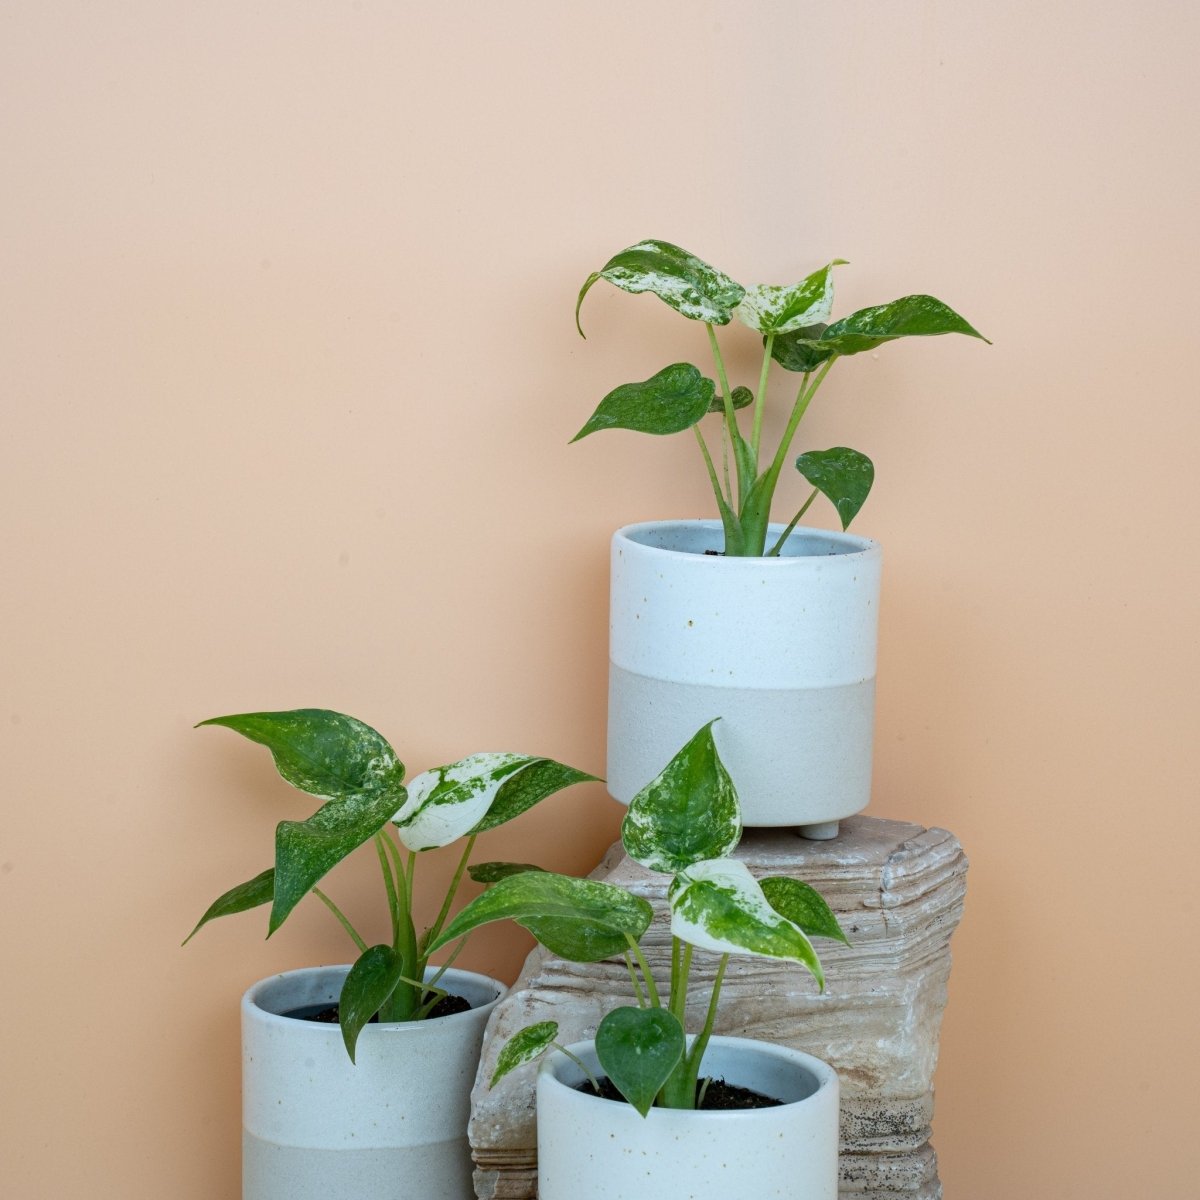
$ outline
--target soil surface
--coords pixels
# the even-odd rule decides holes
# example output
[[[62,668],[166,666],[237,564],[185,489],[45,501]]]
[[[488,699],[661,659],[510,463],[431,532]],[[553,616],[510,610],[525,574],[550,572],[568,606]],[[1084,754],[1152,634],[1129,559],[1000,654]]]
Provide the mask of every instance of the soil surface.
[[[314,1006],[293,1010],[282,1015],[295,1019],[319,1023],[337,1024],[339,1020],[339,1008],[337,1004],[325,1007]],[[463,1012],[469,1011],[472,1007],[464,998],[454,995],[446,995],[439,1000],[426,1019],[430,1020]],[[371,1023],[378,1023],[378,1015],[371,1018]]]
[[[700,1081],[697,1095],[703,1090],[703,1097],[697,1108],[707,1111],[755,1109],[780,1106],[783,1102],[746,1088],[726,1083],[723,1079],[710,1079]],[[576,1090],[626,1104],[625,1099],[607,1077],[600,1081],[600,1090],[598,1094],[587,1080],[579,1086]]]

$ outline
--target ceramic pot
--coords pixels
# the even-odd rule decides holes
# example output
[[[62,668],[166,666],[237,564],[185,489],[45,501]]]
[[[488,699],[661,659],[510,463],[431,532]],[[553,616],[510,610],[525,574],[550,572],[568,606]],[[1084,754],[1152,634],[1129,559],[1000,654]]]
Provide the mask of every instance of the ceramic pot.
[[[559,1051],[547,1058],[540,1068],[537,1085],[538,1200],[733,1200],[742,1196],[761,1200],[836,1200],[839,1094],[837,1074],[823,1061],[789,1048],[746,1039],[713,1037],[707,1050],[701,1073],[784,1100],[778,1107],[735,1111],[687,1111],[653,1108],[645,1119],[631,1106],[574,1090],[585,1078],[579,1067]],[[594,1073],[599,1073],[593,1041],[568,1046]]]
[[[339,1026],[309,1022],[282,1015],[295,1010],[336,1003],[348,965],[296,970],[262,980],[247,991],[242,1000],[243,1084],[243,1200],[412,1200],[460,1200],[472,1194],[472,1163],[467,1136],[470,1091],[476,1073],[485,1023],[505,987],[489,977],[451,968],[438,984],[472,1003],[471,1011],[427,1021],[367,1025],[356,1046],[357,1066],[348,1059]]]
[[[715,742],[737,789],[746,826],[791,827],[814,839],[836,836],[837,822],[866,808],[870,795],[881,549],[876,542],[846,534],[797,528],[776,558],[727,558],[704,551],[720,549],[724,538],[718,521],[666,521],[625,526],[614,535],[612,547],[607,783],[613,797],[627,804],[701,726],[716,717]],[[784,527],[772,525],[769,545]]]

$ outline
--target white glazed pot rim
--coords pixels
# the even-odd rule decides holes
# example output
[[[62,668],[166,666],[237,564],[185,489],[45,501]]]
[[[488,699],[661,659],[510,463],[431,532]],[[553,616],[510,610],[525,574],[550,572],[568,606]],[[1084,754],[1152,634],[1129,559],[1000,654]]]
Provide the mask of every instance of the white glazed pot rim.
[[[789,536],[780,556],[735,557],[729,558],[719,554],[706,554],[699,550],[671,549],[656,544],[651,540],[654,535],[699,536],[714,533],[723,537],[723,526],[719,520],[678,518],[635,523],[621,527],[614,532],[614,541],[629,545],[644,553],[720,565],[717,569],[731,570],[744,569],[751,564],[756,569],[780,570],[794,564],[829,557],[843,558],[858,555],[878,555],[882,550],[879,542],[858,535],[797,525]],[[814,553],[787,553],[788,549],[806,543],[825,547]],[[787,528],[783,523],[773,522],[768,527],[768,543],[777,538]]]
[[[287,1026],[295,1034],[303,1033],[311,1036],[342,1037],[340,1025],[305,1021],[278,1013],[260,1003],[264,994],[291,983],[327,975],[337,980],[339,987],[350,969],[350,964],[333,964],[321,966],[299,968],[265,977],[254,984],[243,994],[240,1008],[257,1022],[269,1025]],[[473,991],[490,991],[494,993],[490,999],[482,1003],[473,1003],[469,1010],[437,1018],[435,1024],[439,1029],[450,1030],[459,1024],[478,1018],[483,1011],[491,1009],[509,989],[503,983],[487,975],[456,968],[447,968],[441,980],[450,984],[471,985]],[[413,1022],[378,1022],[364,1027],[363,1034],[386,1032],[388,1036],[400,1036],[428,1026],[427,1021]],[[429,968],[425,975],[433,974],[437,968]]]
[[[646,1120],[675,1121],[749,1122],[761,1118],[762,1114],[773,1114],[802,1105],[812,1105],[838,1084],[836,1071],[825,1061],[793,1048],[755,1039],[713,1036],[706,1051],[716,1049],[734,1052],[743,1049],[750,1053],[780,1061],[815,1079],[815,1089],[798,1099],[761,1109],[727,1110],[687,1110],[652,1108]],[[597,1116],[617,1105],[618,1111],[633,1111],[631,1106],[579,1091],[559,1077],[561,1071],[575,1072],[580,1083],[584,1080],[576,1064],[559,1050],[555,1050],[542,1061],[537,1074],[557,1086],[574,1092],[573,1102],[588,1106],[590,1112]],[[593,1039],[571,1043],[565,1048],[586,1063],[590,1069],[598,1069]],[[733,1085],[753,1087],[753,1083],[742,1083],[732,1078]],[[691,1045],[695,1035],[688,1035],[687,1043]]]

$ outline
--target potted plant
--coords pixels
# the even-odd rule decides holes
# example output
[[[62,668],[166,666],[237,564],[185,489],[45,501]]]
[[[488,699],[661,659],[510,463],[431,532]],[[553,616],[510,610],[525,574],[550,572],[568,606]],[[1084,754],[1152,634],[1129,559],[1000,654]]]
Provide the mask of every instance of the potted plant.
[[[846,446],[806,450],[793,460],[812,492],[786,524],[771,522],[773,502],[803,417],[835,362],[901,338],[957,333],[982,338],[966,320],[931,295],[913,295],[858,311],[831,323],[835,259],[792,286],[744,286],[676,245],[649,239],[623,250],[586,280],[578,296],[575,319],[589,290],[602,279],[629,293],[651,292],[684,317],[704,324],[717,381],[690,363],[672,363],[645,381],[623,384],[607,394],[573,440],[615,427],[658,435],[692,430],[713,492],[719,520],[646,522],[617,530],[612,545],[608,788],[624,804],[642,788],[669,750],[703,719],[721,714],[720,745],[741,790],[744,823],[753,826],[796,826],[805,837],[835,837],[839,820],[863,809],[869,801],[880,558],[878,544],[845,532],[870,492],[875,470],[868,456]],[[715,330],[736,318],[762,337],[763,353],[755,389],[731,385]],[[765,445],[764,427],[771,363],[801,378],[776,447]],[[842,527],[839,533],[797,527],[819,493],[832,501]],[[711,414],[719,450],[701,429]]]
[[[838,1082],[828,1064],[787,1047],[746,1039],[712,1037],[722,981],[730,955],[753,954],[796,962],[810,969],[823,991],[823,972],[810,937],[846,938],[827,904],[813,888],[788,876],[756,880],[732,853],[741,836],[738,797],[715,746],[710,721],[631,802],[621,828],[626,854],[651,870],[669,873],[672,946],[669,986],[660,988],[639,946],[640,932],[627,926],[610,944],[626,960],[636,1004],[615,1008],[600,1021],[594,1040],[560,1047],[554,1020],[525,1027],[502,1048],[491,1083],[553,1048],[538,1077],[538,1194],[541,1200],[636,1200],[743,1196],[833,1200],[837,1192]],[[465,907],[438,938],[443,943],[500,916],[516,917],[532,929],[547,922],[596,922],[596,901],[607,897],[582,891],[583,880],[556,883],[557,906],[550,909],[548,876],[526,865],[490,864],[494,886]],[[694,951],[720,954],[702,1028],[689,1038],[684,1026]]]
[[[353,717],[322,709],[228,715],[200,723],[227,727],[268,748],[283,779],[324,803],[305,821],[281,821],[276,829],[274,866],[216,899],[189,936],[215,918],[270,904],[269,937],[311,891],[346,930],[359,952],[354,964],[297,970],[261,980],[243,996],[243,1200],[297,1200],[352,1195],[362,1200],[391,1200],[399,1194],[454,1200],[470,1193],[471,1161],[466,1135],[470,1092],[487,1017],[505,987],[492,978],[450,967],[457,949],[439,967],[430,965],[431,954],[457,940],[442,937],[477,837],[526,811],[554,792],[594,777],[549,759],[506,753],[477,754],[420,774],[404,785],[405,768],[381,733]],[[371,946],[319,884],[326,873],[366,842],[375,850],[387,899],[390,940]],[[418,933],[413,917],[414,878],[420,853],[462,840],[463,853],[432,926]]]

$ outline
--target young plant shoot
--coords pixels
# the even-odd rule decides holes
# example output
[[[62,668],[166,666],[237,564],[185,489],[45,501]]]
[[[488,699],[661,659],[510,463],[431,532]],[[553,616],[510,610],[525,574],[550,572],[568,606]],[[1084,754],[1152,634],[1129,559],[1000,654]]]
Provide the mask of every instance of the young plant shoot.
[[[747,954],[794,961],[809,969],[823,991],[824,976],[810,937],[847,940],[829,906],[811,886],[784,876],[756,881],[743,863],[731,856],[742,835],[737,794],[715,748],[710,724],[701,729],[652,782],[633,798],[621,827],[625,852],[648,869],[668,874],[672,943],[670,980],[656,980],[639,946],[640,935],[631,929],[604,939],[611,953],[624,955],[637,1003],[615,1009],[600,1022],[595,1039],[597,1059],[611,1083],[645,1117],[652,1105],[689,1110],[697,1106],[702,1060],[714,1027],[724,973],[730,955]],[[559,924],[584,915],[572,907],[576,888],[563,892],[564,905],[547,921],[544,874],[517,864],[490,864],[488,874],[498,882],[464,908],[433,944],[437,946],[499,916],[515,917],[557,954]],[[702,1028],[687,1046],[685,1019],[693,952],[698,949],[720,955]],[[549,1020],[522,1029],[502,1049],[491,1083],[557,1044],[558,1024]],[[590,944],[600,959],[601,938]],[[593,905],[586,916],[594,923],[598,910]]]
[[[647,380],[623,385],[607,394],[573,441],[603,429],[620,428],[660,435],[693,430],[723,524],[726,556],[758,557],[778,555],[790,533],[820,492],[834,504],[844,531],[867,499],[875,471],[868,456],[844,446],[802,453],[794,464],[813,490],[780,537],[766,548],[773,500],[799,424],[835,362],[900,338],[958,333],[985,340],[966,320],[931,295],[913,295],[858,311],[831,324],[834,268],[846,262],[837,258],[792,286],[755,285],[747,288],[676,245],[651,238],[623,250],[584,282],[576,304],[576,323],[581,337],[580,308],[591,287],[602,279],[629,293],[651,292],[684,317],[704,323],[718,381],[714,382],[689,362],[671,364]],[[756,388],[731,387],[714,327],[728,325],[735,316],[763,338],[763,356]],[[771,361],[800,376],[800,383],[776,451],[768,455],[762,441]],[[712,413],[720,424],[719,472],[701,427],[702,419]],[[739,423],[738,410],[751,410],[748,437]]]
[[[276,829],[274,866],[223,894],[206,911],[187,940],[212,919],[271,903],[268,937],[278,929],[303,897],[314,893],[341,924],[360,952],[340,993],[339,1018],[346,1049],[352,1061],[359,1032],[374,1017],[393,1023],[426,1018],[445,992],[436,985],[458,950],[426,980],[426,969],[433,951],[456,939],[442,936],[477,836],[520,815],[555,792],[595,777],[547,758],[507,753],[476,754],[416,776],[405,786],[405,768],[384,736],[355,718],[325,709],[227,715],[200,723],[227,727],[270,749],[280,776],[299,790],[324,802],[306,821],[281,821]],[[374,845],[386,894],[391,936],[389,941],[369,946],[339,907],[316,884],[350,853],[368,842]],[[419,854],[465,839],[462,854],[437,916],[431,926],[418,934],[413,917],[414,882]],[[643,926],[625,902],[623,930],[640,933]]]

